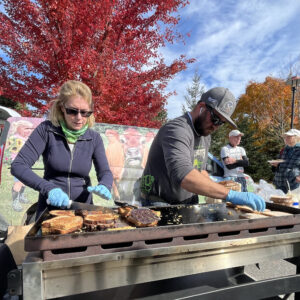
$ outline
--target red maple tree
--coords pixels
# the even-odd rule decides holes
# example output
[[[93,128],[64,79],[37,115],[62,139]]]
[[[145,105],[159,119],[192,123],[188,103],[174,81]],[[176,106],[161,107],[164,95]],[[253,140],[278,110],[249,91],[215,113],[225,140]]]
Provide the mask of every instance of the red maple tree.
[[[174,29],[180,17],[174,14],[181,8],[188,4],[188,0],[63,0],[0,0],[5,9],[5,13],[0,13],[0,47],[4,54],[0,56],[0,83],[2,95],[15,101],[29,104],[35,115],[41,115],[47,111],[61,84],[69,79],[81,80],[92,89],[95,105],[95,117],[98,122],[154,127],[159,127],[162,123],[157,118],[159,112],[163,111],[169,94],[163,93],[169,80],[194,60],[181,56],[168,65],[164,61],[159,52],[159,48],[184,38]]]

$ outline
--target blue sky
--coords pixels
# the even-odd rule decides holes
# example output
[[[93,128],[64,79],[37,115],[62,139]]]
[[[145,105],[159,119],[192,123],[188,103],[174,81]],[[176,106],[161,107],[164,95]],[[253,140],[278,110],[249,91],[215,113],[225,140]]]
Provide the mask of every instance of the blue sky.
[[[190,4],[179,12],[181,20],[177,28],[183,35],[190,32],[191,38],[185,37],[186,44],[169,45],[160,51],[168,63],[183,53],[189,58],[195,58],[196,62],[188,66],[188,70],[179,73],[168,85],[168,91],[176,90],[177,95],[169,98],[167,108],[169,120],[182,114],[181,106],[185,103],[184,97],[187,93],[186,89],[191,83],[196,69],[201,76],[201,82],[207,89],[217,86],[223,86],[229,88],[237,98],[244,93],[246,87],[250,80],[261,82],[269,75],[284,78],[288,75],[290,68],[293,67],[293,75],[300,74],[300,0],[294,0],[222,0],[190,0]]]

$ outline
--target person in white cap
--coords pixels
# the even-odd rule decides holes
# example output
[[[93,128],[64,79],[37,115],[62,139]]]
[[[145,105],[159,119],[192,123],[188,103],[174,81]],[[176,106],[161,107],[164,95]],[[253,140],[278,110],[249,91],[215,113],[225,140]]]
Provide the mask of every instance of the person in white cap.
[[[236,100],[232,93],[227,89],[222,87],[217,87],[209,90],[202,95],[200,100],[192,111],[170,121],[163,126],[158,132],[151,146],[146,165],[141,180],[141,202],[143,206],[157,206],[179,204],[198,204],[198,195],[202,195],[227,201],[234,204],[247,205],[256,210],[263,211],[265,208],[265,202],[261,197],[253,193],[240,192],[229,190],[225,187],[211,180],[206,171],[206,163],[211,139],[210,134],[215,131],[226,122],[237,128],[231,117],[236,105]]]
[[[246,180],[244,174],[244,167],[247,167],[249,165],[249,161],[246,155],[246,152],[244,148],[239,145],[241,141],[241,137],[245,134],[236,129],[229,132],[229,144],[221,148],[220,155],[224,165],[224,177],[231,177],[235,181],[241,184],[242,192],[247,192],[247,187]]]
[[[285,143],[285,147],[281,153],[280,158],[284,161],[280,163],[276,162],[271,162],[272,166],[276,167],[273,182],[277,189],[281,189],[285,194],[290,190],[294,190],[300,186],[300,131],[296,129],[291,129],[282,135]]]

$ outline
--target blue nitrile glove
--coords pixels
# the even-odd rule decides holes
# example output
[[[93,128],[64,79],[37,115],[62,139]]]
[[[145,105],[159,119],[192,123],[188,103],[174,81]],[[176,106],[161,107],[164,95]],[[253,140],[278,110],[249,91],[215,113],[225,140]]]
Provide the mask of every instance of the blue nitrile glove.
[[[68,207],[70,199],[69,198],[67,194],[60,188],[55,188],[51,190],[50,190],[48,194],[48,200],[52,206],[61,207]]]
[[[250,207],[254,210],[260,211],[264,211],[265,207],[266,207],[265,202],[261,197],[253,193],[247,192],[239,192],[231,190],[230,190],[226,198],[226,201],[230,202],[235,205],[246,205]]]
[[[98,185],[94,187],[90,186],[87,188],[89,192],[92,192],[101,197],[107,200],[109,200],[113,197],[112,196],[110,192],[107,188],[106,186],[102,185]]]

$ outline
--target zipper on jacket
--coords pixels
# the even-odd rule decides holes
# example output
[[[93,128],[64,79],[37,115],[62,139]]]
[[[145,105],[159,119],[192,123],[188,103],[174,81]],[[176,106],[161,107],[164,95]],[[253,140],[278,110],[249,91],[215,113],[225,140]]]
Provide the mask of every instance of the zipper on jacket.
[[[51,130],[53,133],[62,137],[65,139],[70,152],[71,156],[70,162],[68,175],[67,179],[67,183],[68,193],[69,199],[71,199],[71,192],[70,175],[72,167],[73,158],[73,154],[75,147],[76,143],[75,142],[72,152],[69,146],[68,142],[65,136],[65,135],[62,134],[53,130]]]
[[[69,169],[68,176],[68,191],[69,199],[71,199],[71,182],[70,177],[72,166],[73,158],[73,154],[75,150],[76,144],[77,143],[75,143],[73,148],[71,152],[70,150],[71,157]],[[68,144],[69,150],[70,148]]]
[[[77,141],[76,143],[75,143],[73,148],[71,152],[71,150],[69,146],[68,142],[65,136],[65,135],[62,134],[53,130],[51,130],[53,133],[58,135],[62,137],[66,140],[68,147],[70,151],[71,157],[69,169],[67,180],[68,194],[70,200],[71,198],[71,182],[70,177],[72,166],[73,160],[73,156],[75,149]],[[79,136],[78,140],[82,141],[86,141],[91,139],[89,138],[80,138]]]

